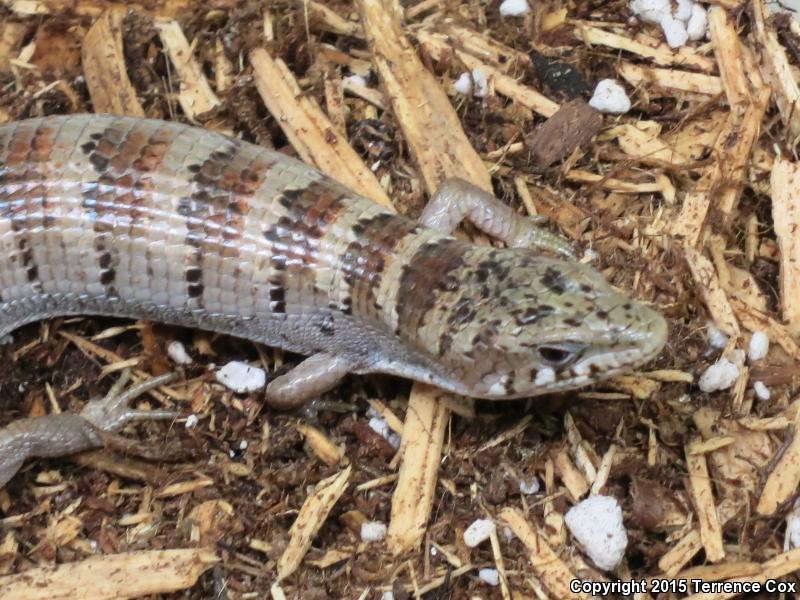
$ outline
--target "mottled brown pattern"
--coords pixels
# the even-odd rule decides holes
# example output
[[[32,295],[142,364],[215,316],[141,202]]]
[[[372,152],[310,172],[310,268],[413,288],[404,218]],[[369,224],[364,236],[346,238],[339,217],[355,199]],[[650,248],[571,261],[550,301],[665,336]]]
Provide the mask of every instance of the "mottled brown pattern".
[[[0,203],[0,217],[8,218],[16,235],[16,244],[19,252],[18,257],[32,287],[37,293],[41,291],[41,282],[39,278],[39,267],[35,259],[31,230],[44,228],[48,212],[48,190],[44,184],[50,178],[49,162],[53,149],[53,142],[58,132],[57,128],[43,122],[36,128],[19,133],[7,141],[7,151],[4,165],[0,169],[0,185],[6,189],[4,196],[5,202]],[[18,182],[26,184],[17,188],[13,184]]]
[[[239,258],[239,248],[237,242],[242,235],[243,220],[249,209],[249,200],[259,187],[270,168],[271,162],[246,157],[246,148],[236,140],[226,140],[225,145],[215,150],[201,163],[187,166],[195,189],[190,197],[184,197],[179,201],[178,212],[185,217],[187,230],[186,243],[194,249],[185,270],[188,297],[194,298],[198,306],[202,306],[204,287],[203,262],[206,255],[213,254],[222,259],[230,258],[235,260]]]
[[[95,234],[94,249],[99,270],[99,279],[109,297],[114,298],[119,296],[114,284],[120,260],[119,249],[115,244],[115,236],[122,234],[120,221],[133,220],[130,209],[136,201],[135,187],[140,174],[129,167],[141,155],[149,137],[141,129],[121,127],[118,122],[114,122],[101,132],[89,134],[90,140],[81,145],[81,149],[87,156],[97,173],[97,181],[83,185],[83,207],[92,222]]]
[[[398,320],[401,325],[396,333],[406,339],[410,339],[422,325],[426,316],[436,306],[440,293],[454,291],[459,287],[458,272],[464,265],[464,244],[452,239],[445,238],[422,246],[404,269],[399,286],[397,305]]]
[[[276,200],[287,211],[276,223],[266,229],[264,236],[271,244],[272,255],[271,262],[274,273],[270,280],[270,296],[273,312],[283,312],[289,289],[309,299],[327,294],[327,290],[318,290],[315,285],[320,242],[345,208],[344,193],[322,183],[314,183],[302,190],[287,190]]]
[[[387,262],[394,258],[396,248],[402,245],[403,239],[419,230],[415,223],[384,212],[371,218],[360,219],[353,227],[352,231],[356,238],[348,247],[342,258],[342,269],[345,274],[344,278],[349,287],[350,308],[353,313],[363,317],[378,319],[382,308],[382,301],[378,295]]]

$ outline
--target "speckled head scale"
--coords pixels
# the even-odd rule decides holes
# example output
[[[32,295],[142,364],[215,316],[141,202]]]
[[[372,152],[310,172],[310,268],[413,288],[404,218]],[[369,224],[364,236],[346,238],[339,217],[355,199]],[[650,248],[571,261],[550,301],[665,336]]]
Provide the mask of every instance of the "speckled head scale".
[[[600,376],[607,377],[649,360],[659,352],[666,340],[666,322],[656,312],[616,291],[591,267],[578,263],[545,258],[525,249],[497,249],[469,246],[460,260],[451,259],[447,278],[459,284],[428,289],[425,302],[429,312],[418,319],[417,341],[452,373],[433,377],[436,384],[469,396],[488,398],[519,398],[572,388],[587,384]]]

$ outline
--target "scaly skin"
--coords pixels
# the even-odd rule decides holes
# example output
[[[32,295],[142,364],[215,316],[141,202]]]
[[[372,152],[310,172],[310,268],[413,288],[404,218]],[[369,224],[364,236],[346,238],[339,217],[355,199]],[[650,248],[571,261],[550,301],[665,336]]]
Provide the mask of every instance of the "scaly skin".
[[[299,381],[298,396],[330,388],[344,372],[383,372],[423,381],[460,394],[493,399],[528,397],[584,385],[647,362],[659,352],[666,339],[666,323],[657,313],[615,291],[591,268],[574,262],[551,259],[524,248],[495,249],[468,244],[384,210],[301,163],[269,150],[199,129],[159,121],[87,115],[29,120],[0,126],[0,337],[29,322],[60,315],[91,314],[140,318],[222,332],[314,357],[303,373],[282,387],[285,397]],[[509,210],[496,207],[483,213],[486,229],[519,241],[535,240]]]

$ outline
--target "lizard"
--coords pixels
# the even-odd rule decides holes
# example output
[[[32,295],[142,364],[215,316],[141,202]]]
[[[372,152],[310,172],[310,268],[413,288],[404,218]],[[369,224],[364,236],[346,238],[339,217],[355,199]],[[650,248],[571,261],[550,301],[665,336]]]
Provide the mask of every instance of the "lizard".
[[[269,405],[285,410],[332,389],[345,375],[381,372],[427,383],[456,394],[487,399],[524,398],[581,387],[634,368],[655,358],[667,341],[667,324],[658,312],[614,289],[594,268],[573,259],[570,243],[523,217],[489,193],[460,179],[446,180],[428,202],[418,222],[389,211],[287,155],[200,128],[159,120],[86,114],[37,118],[0,125],[0,339],[29,322],[65,315],[102,315],[141,319],[225,333],[307,356],[298,366],[268,382],[265,396]],[[128,402],[162,380],[89,403],[80,415],[49,415],[15,422],[0,431],[0,489],[30,456],[59,456],[101,444],[97,431],[114,432],[133,419],[172,417],[170,411],[132,411]],[[472,244],[449,235],[464,218],[508,245],[502,248]]]

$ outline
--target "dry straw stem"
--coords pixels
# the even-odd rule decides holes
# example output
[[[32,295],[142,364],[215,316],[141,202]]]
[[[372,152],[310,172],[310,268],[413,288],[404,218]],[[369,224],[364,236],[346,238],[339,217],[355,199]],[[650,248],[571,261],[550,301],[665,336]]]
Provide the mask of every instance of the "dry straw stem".
[[[374,201],[389,210],[394,211],[393,204],[373,173],[367,167],[349,144],[344,134],[335,128],[313,98],[303,94],[293,75],[280,59],[273,59],[265,49],[257,48],[252,51],[250,58],[254,72],[256,86],[266,106],[281,127],[295,150],[302,159],[354,191]]]
[[[175,592],[192,587],[201,574],[219,561],[214,553],[204,549],[181,549],[175,550],[133,552],[92,557],[79,562],[34,568],[19,574],[0,578],[0,600],[71,600],[78,597],[84,600],[119,600]]]
[[[158,18],[153,21],[179,81],[179,89],[178,100],[187,118],[194,120],[199,115],[207,112],[218,106],[220,102],[204,74],[200,65],[192,55],[192,50],[178,22],[170,18]]]
[[[338,474],[320,482],[315,492],[307,497],[300,510],[298,515],[289,532],[290,538],[289,543],[277,563],[277,580],[281,581],[293,573],[301,563],[311,545],[314,537],[324,523],[333,508],[346,489],[352,468],[348,467]]]
[[[577,22],[574,31],[576,38],[590,45],[596,45],[624,51],[649,59],[657,65],[690,68],[694,68],[709,74],[715,70],[714,60],[699,54],[692,48],[685,46],[675,51],[662,41],[643,35],[635,39],[590,25]]]
[[[573,593],[569,583],[577,577],[559,557],[545,540],[544,536],[528,522],[520,511],[510,508],[506,508],[501,511],[500,516],[525,546],[529,553],[529,560],[534,571],[548,589],[553,598],[577,598],[588,600],[588,595],[584,593]]]
[[[773,222],[780,253],[780,296],[782,316],[790,333],[794,335],[800,335],[800,237],[798,233],[800,229],[800,164],[782,159],[777,159],[774,164],[770,182],[771,188]]]
[[[82,47],[82,58],[83,70],[94,110],[99,113],[144,117],[145,113],[138,100],[136,92],[129,79],[123,53],[122,22],[126,11],[120,7],[106,10],[101,17],[95,21],[85,36]]]
[[[700,536],[708,561],[717,562],[725,558],[725,551],[723,545],[722,530],[714,501],[705,455],[692,453],[688,444],[685,453],[685,457],[690,479],[690,487],[700,527]]]

